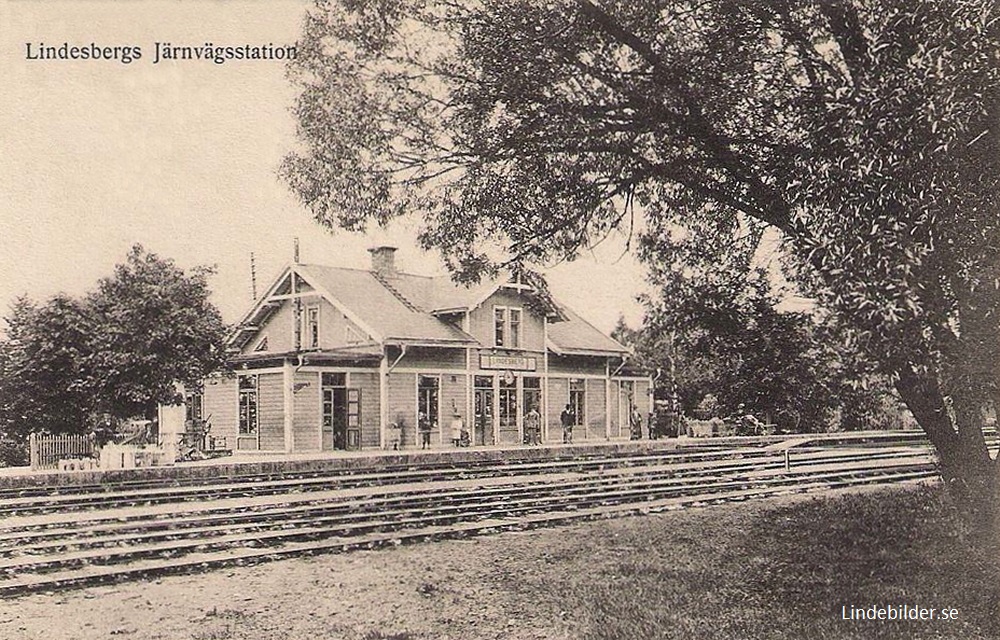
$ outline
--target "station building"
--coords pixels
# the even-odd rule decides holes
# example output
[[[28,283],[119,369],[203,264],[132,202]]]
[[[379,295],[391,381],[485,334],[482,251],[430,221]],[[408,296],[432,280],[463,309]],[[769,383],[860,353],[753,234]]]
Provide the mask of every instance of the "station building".
[[[237,451],[308,452],[335,450],[414,448],[419,441],[418,424],[429,422],[433,448],[453,446],[452,429],[460,419],[472,447],[523,444],[525,416],[534,408],[540,415],[543,442],[562,442],[561,412],[569,404],[574,417],[573,442],[629,439],[629,413],[636,407],[646,419],[651,409],[652,380],[627,368],[628,350],[551,297],[542,277],[532,273],[512,274],[468,288],[443,277],[428,277],[402,273],[395,266],[395,247],[371,248],[372,268],[365,270],[296,263],[289,265],[245,315],[229,340],[234,374],[207,378],[192,408],[211,422],[211,435],[225,438],[228,447]]]

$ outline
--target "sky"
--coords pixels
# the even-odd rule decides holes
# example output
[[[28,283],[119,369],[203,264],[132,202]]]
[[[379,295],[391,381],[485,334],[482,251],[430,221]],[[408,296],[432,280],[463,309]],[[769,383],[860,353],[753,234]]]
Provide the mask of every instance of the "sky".
[[[213,299],[227,322],[236,322],[251,303],[250,254],[255,254],[258,287],[263,290],[292,258],[294,237],[299,239],[302,261],[367,269],[369,247],[386,243],[398,246],[397,265],[405,271],[430,275],[444,272],[437,256],[417,250],[414,237],[421,221],[416,218],[361,236],[341,231],[332,234],[317,225],[276,176],[278,164],[295,145],[294,120],[289,110],[296,96],[280,61],[227,62],[221,65],[200,61],[152,64],[154,43],[237,45],[294,44],[308,3],[297,0],[135,0],[125,3],[102,0],[0,0],[0,275],[0,312],[22,293],[39,301],[59,292],[80,296],[113,270],[136,242],[186,268],[202,264],[217,265],[211,283]],[[624,238],[612,238],[574,262],[543,269],[555,296],[605,332],[611,330],[620,314],[634,327],[641,323],[641,308],[634,298],[646,289],[641,266],[625,250]],[[29,60],[28,43],[36,56],[41,45],[141,47],[143,57],[128,64],[113,60]]]

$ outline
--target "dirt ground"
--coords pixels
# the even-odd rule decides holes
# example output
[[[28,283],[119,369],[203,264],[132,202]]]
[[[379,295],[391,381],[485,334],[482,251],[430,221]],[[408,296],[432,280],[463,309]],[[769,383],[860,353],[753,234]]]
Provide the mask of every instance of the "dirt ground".
[[[827,542],[818,541],[830,527],[821,523],[850,519],[859,505],[830,497],[788,497],[772,500],[592,522],[564,527],[287,560],[198,574],[30,596],[0,602],[0,639],[75,640],[118,637],[169,640],[327,640],[469,640],[492,639],[537,640],[721,637],[800,637],[802,620],[823,618],[813,638],[870,638],[871,626],[849,630],[837,617],[839,593],[869,579],[867,568],[859,575],[845,572],[839,557],[810,552],[814,545],[841,547],[837,530]],[[863,564],[901,552],[901,561],[885,569],[886,587],[912,590],[913,567],[929,562],[923,556],[907,557],[913,541],[879,530],[864,519],[855,524],[872,533],[871,549],[850,551]],[[930,628],[946,633],[927,637],[988,637],[974,625]],[[794,552],[768,553],[786,532]],[[942,586],[933,580],[915,593],[936,593]],[[781,579],[782,571],[799,575],[796,580]],[[774,628],[784,628],[793,635],[772,635]],[[868,518],[886,522],[882,512]],[[912,535],[928,536],[926,526]],[[909,514],[920,510],[903,504]]]
[[[538,606],[527,606],[516,585],[522,574],[543,570],[545,558],[564,549],[560,539],[574,537],[573,527],[415,545],[374,551],[287,560],[196,575],[166,577],[152,581],[35,595],[0,603],[0,638],[50,640],[119,637],[171,640],[286,639],[477,639],[496,638],[557,640],[574,637],[572,611],[554,608],[546,596]]]

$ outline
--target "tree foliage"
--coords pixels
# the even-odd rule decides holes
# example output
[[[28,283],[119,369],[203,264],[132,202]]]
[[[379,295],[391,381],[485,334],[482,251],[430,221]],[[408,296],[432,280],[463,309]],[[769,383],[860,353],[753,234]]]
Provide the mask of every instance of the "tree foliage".
[[[503,259],[534,260],[568,254],[643,215],[661,250],[656,259],[670,261],[673,227],[683,227],[706,248],[704,261],[754,242],[766,226],[779,231],[791,260],[789,275],[820,298],[863,349],[894,379],[898,390],[940,452],[946,479],[973,504],[997,503],[1000,463],[990,458],[982,432],[981,406],[997,400],[1000,359],[1000,218],[997,214],[1000,149],[1000,9],[991,0],[779,0],[763,3],[728,0],[586,0],[454,2],[429,0],[319,0],[307,22],[291,77],[302,88],[296,111],[303,148],[289,156],[282,170],[289,184],[323,224],[356,227],[416,209],[426,217],[423,244],[440,248],[450,267],[467,275]]]
[[[60,294],[41,304],[22,298],[15,302],[7,319],[6,337],[0,342],[0,430],[4,435],[20,437],[30,432],[81,433],[93,428],[95,415],[108,415],[119,419],[155,415],[157,404],[176,401],[175,382],[197,384],[207,373],[223,366],[225,329],[218,311],[208,300],[207,277],[213,270],[200,266],[186,273],[169,260],[148,252],[137,244],[112,276],[100,280],[96,289],[79,300]]]
[[[79,302],[65,295],[57,295],[41,306],[23,297],[16,300],[7,319],[7,339],[0,343],[3,365],[0,371],[0,415],[6,435],[23,435],[33,430],[63,433],[81,433],[85,431],[92,402],[86,365],[90,324],[86,311]]]
[[[673,273],[657,283],[659,291],[645,300],[646,313],[643,326],[638,330],[616,327],[616,338],[633,348],[638,363],[649,371],[661,370],[660,394],[669,394],[674,383],[683,411],[693,416],[706,396],[712,396],[719,416],[748,412],[776,425],[781,431],[812,432],[840,429],[877,428],[893,424],[892,408],[899,401],[866,361],[844,347],[833,326],[818,313],[780,311],[767,274],[758,269],[749,280],[741,272],[731,272],[724,278],[717,267],[713,276]]]
[[[85,302],[94,319],[95,330],[89,342],[91,383],[99,411],[116,416],[150,415],[158,403],[170,403],[176,399],[175,382],[197,387],[206,374],[223,367],[225,359],[224,344],[226,329],[219,312],[209,300],[208,278],[215,270],[209,267],[195,267],[186,273],[169,260],[148,252],[138,245],[132,249],[125,263],[116,266],[114,274],[101,280]]]

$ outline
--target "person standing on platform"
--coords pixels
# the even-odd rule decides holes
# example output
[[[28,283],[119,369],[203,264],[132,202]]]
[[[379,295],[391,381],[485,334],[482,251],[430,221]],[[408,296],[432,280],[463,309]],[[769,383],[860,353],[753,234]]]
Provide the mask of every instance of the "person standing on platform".
[[[430,441],[432,426],[430,421],[424,413],[419,413],[418,428],[421,439],[421,449],[426,449],[430,448]]]
[[[541,440],[540,435],[540,416],[536,408],[532,407],[525,417],[525,429],[527,433],[527,441],[529,445],[540,445]]]
[[[630,417],[631,436],[630,440],[638,440],[642,439],[642,420],[641,413],[638,407],[633,407]]]
[[[573,437],[573,427],[575,420],[574,414],[570,404],[567,404],[561,414],[560,418],[563,430],[563,443],[572,443]]]
[[[464,424],[460,415],[456,410],[450,423],[451,435],[451,439],[455,447],[459,447],[462,446],[462,432],[464,429]]]

